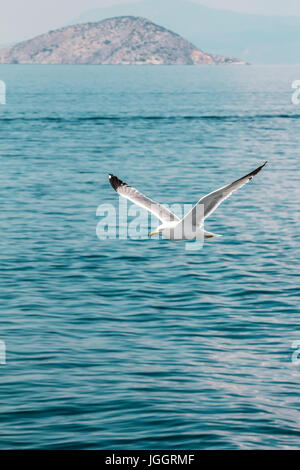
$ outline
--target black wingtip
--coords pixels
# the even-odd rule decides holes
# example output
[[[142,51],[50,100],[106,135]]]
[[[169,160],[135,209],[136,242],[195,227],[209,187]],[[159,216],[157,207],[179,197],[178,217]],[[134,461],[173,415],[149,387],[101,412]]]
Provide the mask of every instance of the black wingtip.
[[[250,176],[251,178],[261,171],[264,166],[269,162],[265,161],[265,163],[260,166],[254,170],[254,171],[249,174],[249,178]]]
[[[261,171],[264,166],[269,162],[265,161],[264,164],[263,164],[248,174],[234,182],[235,183],[239,181],[243,180],[247,178],[249,181],[252,180],[253,177]]]
[[[120,186],[123,186],[127,184],[125,183],[118,178],[112,174],[109,174],[109,180],[111,185],[116,192]]]

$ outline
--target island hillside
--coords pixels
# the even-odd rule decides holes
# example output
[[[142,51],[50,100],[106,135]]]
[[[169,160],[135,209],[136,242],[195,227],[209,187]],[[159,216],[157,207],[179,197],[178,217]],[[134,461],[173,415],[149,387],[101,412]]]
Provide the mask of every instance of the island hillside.
[[[73,25],[52,31],[34,38],[0,50],[0,63],[13,64],[112,64],[117,65],[122,64],[126,65],[130,64],[141,65],[145,64],[160,65],[190,65],[213,64],[245,64],[245,62],[236,59],[205,53],[179,35],[144,18],[128,16],[110,18],[99,22]]]

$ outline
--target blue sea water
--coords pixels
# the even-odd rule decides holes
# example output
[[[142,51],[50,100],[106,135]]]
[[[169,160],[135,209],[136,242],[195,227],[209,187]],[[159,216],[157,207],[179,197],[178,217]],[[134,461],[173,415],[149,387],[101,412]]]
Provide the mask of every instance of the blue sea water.
[[[210,67],[0,66],[0,78],[7,84],[7,104],[0,106],[1,211],[0,340],[6,344],[6,364],[0,364],[0,449],[217,449],[300,448],[300,365],[292,361],[293,342],[300,339],[299,290],[299,249],[300,245],[299,190],[300,107],[292,104],[292,81],[300,78],[300,67]],[[113,173],[162,203],[194,203],[203,195],[247,173],[266,160],[270,162],[253,181],[233,195],[207,220],[206,229],[224,235],[206,242],[203,249],[188,251],[185,243],[154,239],[99,240],[96,235],[98,204],[111,203],[118,207],[118,196],[109,185],[107,175]]]

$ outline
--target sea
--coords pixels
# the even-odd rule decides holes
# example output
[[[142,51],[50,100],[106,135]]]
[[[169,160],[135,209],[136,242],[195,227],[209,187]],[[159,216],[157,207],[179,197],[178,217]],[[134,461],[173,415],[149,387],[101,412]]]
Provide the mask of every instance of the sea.
[[[6,104],[0,104],[0,384],[0,449],[190,449],[296,449],[300,447],[300,339],[299,286],[300,232],[299,199],[300,106],[297,94],[300,66],[64,66],[0,65],[0,78],[6,85]],[[205,229],[223,236],[205,241],[203,246],[145,236],[120,237],[114,229],[99,237],[97,230],[104,205],[119,211],[119,198],[108,182],[110,172],[162,204],[194,204],[204,195],[252,171],[267,160],[268,164],[251,182],[232,195],[206,220]],[[121,220],[115,217],[116,230]]]

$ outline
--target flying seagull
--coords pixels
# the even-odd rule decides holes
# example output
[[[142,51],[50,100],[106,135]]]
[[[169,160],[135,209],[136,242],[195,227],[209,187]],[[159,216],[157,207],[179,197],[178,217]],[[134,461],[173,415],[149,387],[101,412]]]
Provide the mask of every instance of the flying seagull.
[[[109,175],[110,184],[117,193],[131,201],[137,205],[149,211],[161,220],[162,224],[154,231],[149,234],[150,237],[157,234],[161,234],[165,238],[172,240],[196,240],[221,236],[216,234],[208,232],[204,230],[204,222],[207,217],[214,212],[216,208],[236,190],[243,186],[253,178],[265,166],[267,162],[246,175],[230,184],[210,193],[199,200],[197,204],[180,220],[176,215],[163,206],[155,202],[144,195],[134,188],[125,183],[112,174]]]

